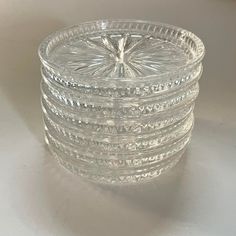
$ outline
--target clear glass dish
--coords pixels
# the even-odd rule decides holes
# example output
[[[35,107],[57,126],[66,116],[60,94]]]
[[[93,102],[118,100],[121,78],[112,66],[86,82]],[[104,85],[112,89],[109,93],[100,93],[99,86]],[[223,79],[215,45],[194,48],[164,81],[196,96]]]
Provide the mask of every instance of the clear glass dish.
[[[42,106],[45,124],[45,138],[49,148],[60,164],[74,173],[87,178],[93,181],[105,183],[134,183],[151,179],[158,176],[175,165],[181,157],[190,139],[194,120],[193,112],[194,102],[198,95],[199,90],[198,81],[201,77],[202,67],[201,63],[205,51],[204,46],[200,39],[192,33],[180,28],[160,23],[130,20],[101,20],[81,24],[53,33],[42,42],[39,48],[39,54],[42,64]]]

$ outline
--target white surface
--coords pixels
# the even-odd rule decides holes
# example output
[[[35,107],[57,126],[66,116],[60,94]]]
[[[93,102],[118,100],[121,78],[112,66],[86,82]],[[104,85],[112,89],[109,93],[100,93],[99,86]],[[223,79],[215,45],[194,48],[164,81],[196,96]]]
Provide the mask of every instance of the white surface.
[[[236,2],[232,0],[147,0],[143,1],[127,0],[114,1],[106,0],[72,0],[66,1],[0,0],[0,106],[1,110],[0,123],[1,136],[0,141],[0,235],[49,236],[118,236],[122,235],[149,236],[181,236],[236,235],[236,206],[235,202],[236,192],[236,110],[235,106],[236,96],[236,61],[236,33],[235,29],[236,15]],[[38,44],[45,35],[63,26],[93,19],[110,18],[136,18],[161,21],[180,26],[193,31],[203,39],[207,48],[200,94],[196,108],[196,123],[192,141],[185,158],[174,171],[149,184],[129,187],[101,187],[86,183],[59,168],[49,156],[44,146],[39,97],[39,63],[36,52]]]

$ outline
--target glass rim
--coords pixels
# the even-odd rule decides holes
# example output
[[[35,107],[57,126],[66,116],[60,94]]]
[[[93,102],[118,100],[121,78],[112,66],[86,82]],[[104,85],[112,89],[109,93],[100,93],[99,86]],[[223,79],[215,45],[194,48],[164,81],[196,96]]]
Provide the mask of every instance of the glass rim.
[[[48,35],[40,44],[38,48],[38,54],[41,62],[43,66],[44,66],[53,73],[63,78],[68,82],[73,81],[73,83],[80,81],[86,83],[90,83],[111,82],[116,82],[120,84],[128,82],[145,82],[171,77],[185,71],[187,71],[196,65],[201,62],[205,54],[205,48],[203,43],[200,38],[190,31],[176,26],[164,23],[153,21],[142,20],[128,19],[103,19],[101,20],[97,20],[84,22],[60,29]],[[61,71],[61,67],[55,63],[51,62],[49,58],[48,49],[49,44],[57,37],[64,34],[68,33],[68,40],[70,37],[70,30],[77,29],[87,25],[98,25],[104,27],[101,31],[108,29],[105,25],[113,22],[122,23],[136,23],[153,25],[161,27],[165,27],[169,29],[175,30],[179,32],[184,36],[181,37],[187,36],[191,38],[194,42],[196,46],[196,55],[187,64],[178,66],[174,71],[169,71],[161,73],[157,75],[153,74],[145,76],[129,77],[120,78],[118,77],[104,77],[100,76],[92,77],[76,74],[71,75],[70,73],[66,73],[66,70]]]

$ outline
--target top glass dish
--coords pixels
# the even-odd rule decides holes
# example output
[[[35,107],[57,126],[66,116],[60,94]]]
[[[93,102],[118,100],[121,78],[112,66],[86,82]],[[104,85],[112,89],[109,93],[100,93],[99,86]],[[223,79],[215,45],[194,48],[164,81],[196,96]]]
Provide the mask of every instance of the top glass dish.
[[[60,82],[71,87],[85,86],[102,87],[130,87],[139,85],[148,82],[152,84],[153,80],[166,83],[173,82],[173,76],[176,78],[178,74],[185,75],[193,71],[194,67],[198,67],[204,55],[204,46],[200,39],[192,33],[180,28],[160,23],[156,23],[144,21],[126,20],[100,20],[98,21],[84,23],[56,32],[47,37],[41,44],[39,48],[39,55],[43,65],[44,69],[51,77]]]

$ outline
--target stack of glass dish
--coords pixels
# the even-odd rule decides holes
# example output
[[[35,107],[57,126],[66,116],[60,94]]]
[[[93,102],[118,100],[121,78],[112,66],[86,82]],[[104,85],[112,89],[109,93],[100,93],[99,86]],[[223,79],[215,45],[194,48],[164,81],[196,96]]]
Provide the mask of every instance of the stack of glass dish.
[[[204,46],[200,39],[188,31],[172,26],[160,23],[126,20],[103,20],[85,23],[53,33],[42,42],[39,48],[39,54],[42,64],[42,81],[41,85],[42,95],[42,106],[45,124],[45,138],[50,150],[62,166],[74,173],[96,182],[109,183],[133,183],[148,180],[158,176],[175,165],[180,159],[190,139],[194,121],[193,113],[194,103],[199,91],[198,83],[202,70],[201,61],[204,55]]]

